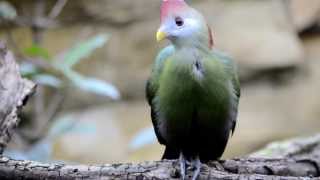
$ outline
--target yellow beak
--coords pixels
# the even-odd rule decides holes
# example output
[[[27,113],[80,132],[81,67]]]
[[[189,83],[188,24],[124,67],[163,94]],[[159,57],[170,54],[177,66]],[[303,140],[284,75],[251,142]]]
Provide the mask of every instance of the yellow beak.
[[[158,31],[156,35],[157,42],[159,42],[163,40],[167,37],[167,34],[161,31]]]

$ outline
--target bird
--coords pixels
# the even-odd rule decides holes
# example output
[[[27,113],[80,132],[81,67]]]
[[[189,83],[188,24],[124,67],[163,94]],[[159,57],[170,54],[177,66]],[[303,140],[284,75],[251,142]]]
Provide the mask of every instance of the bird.
[[[166,39],[171,43],[161,50],[155,59],[151,74],[146,84],[146,97],[151,110],[151,118],[155,133],[160,144],[165,145],[165,150],[161,159],[178,159],[180,167],[181,180],[186,178],[186,167],[190,166],[193,171],[192,179],[196,180],[200,174],[202,163],[206,163],[213,160],[217,160],[222,156],[229,138],[232,136],[236,126],[240,94],[240,85],[235,62],[229,56],[214,48],[214,43],[212,31],[202,14],[183,0],[162,0],[161,5],[161,10],[160,27],[156,34],[156,40],[159,42]]]

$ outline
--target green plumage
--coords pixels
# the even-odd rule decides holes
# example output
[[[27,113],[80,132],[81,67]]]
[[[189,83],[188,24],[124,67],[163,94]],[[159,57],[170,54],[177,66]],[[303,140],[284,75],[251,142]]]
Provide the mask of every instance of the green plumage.
[[[202,162],[219,158],[223,152],[230,134],[234,129],[236,122],[238,102],[240,95],[240,89],[235,67],[231,59],[219,52],[206,49],[185,47],[177,49],[173,46],[168,46],[160,52],[155,62],[151,76],[147,84],[147,98],[151,108],[152,120],[159,142],[167,147],[163,158],[170,159],[177,159],[181,150],[188,159],[199,155]]]

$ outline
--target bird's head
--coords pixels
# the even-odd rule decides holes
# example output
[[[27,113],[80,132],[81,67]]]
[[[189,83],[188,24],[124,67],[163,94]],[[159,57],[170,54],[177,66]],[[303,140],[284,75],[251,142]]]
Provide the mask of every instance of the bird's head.
[[[156,36],[158,42],[164,39],[169,39],[173,44],[178,46],[185,45],[200,44],[204,44],[211,49],[213,45],[213,41],[211,31],[205,20],[201,14],[194,9],[189,6],[184,0],[162,0],[161,11],[161,24]]]

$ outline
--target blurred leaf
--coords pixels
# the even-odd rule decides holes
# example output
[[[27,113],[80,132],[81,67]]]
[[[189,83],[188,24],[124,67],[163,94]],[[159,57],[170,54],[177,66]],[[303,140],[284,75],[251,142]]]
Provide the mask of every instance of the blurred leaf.
[[[73,134],[86,135],[97,135],[97,128],[96,124],[95,124],[88,122],[78,122],[69,132]]]
[[[98,95],[106,96],[116,100],[120,98],[120,94],[116,87],[111,84],[101,80],[94,78],[89,77],[85,77],[71,69],[74,65],[78,63],[84,58],[92,54],[93,51],[98,48],[103,46],[107,41],[109,37],[105,34],[101,34],[92,38],[87,41],[81,43],[73,48],[68,52],[67,51],[65,55],[62,62],[60,61],[54,64],[54,67],[62,72],[64,76],[65,76],[72,82],[74,86],[78,87],[81,90],[97,94]]]
[[[39,141],[30,148],[29,151],[25,152],[28,157],[28,160],[43,162],[48,162],[50,159],[52,154],[53,148],[53,144],[52,140],[48,139],[49,138],[45,138]]]
[[[83,59],[91,55],[94,50],[101,47],[107,42],[108,38],[108,36],[104,34],[100,34],[84,42],[79,43],[79,45],[78,45],[73,48],[68,52],[67,52],[63,61],[61,64],[64,68],[70,68],[81,61]]]
[[[52,75],[48,74],[41,74],[33,76],[33,79],[36,83],[52,87],[56,88],[60,88],[61,87],[63,82],[58,78]]]
[[[23,76],[30,76],[34,74],[38,73],[38,68],[37,70],[36,66],[31,63],[24,62],[20,64],[20,72],[22,75]]]
[[[98,79],[85,77],[75,72],[70,69],[64,69],[63,71],[67,77],[71,80],[73,84],[82,90],[85,91],[97,94],[98,95],[106,96],[116,100],[120,99],[120,94],[116,87],[115,87],[111,84]]]
[[[32,45],[31,47],[24,49],[24,53],[29,56],[36,57],[40,57],[46,60],[49,60],[50,58],[49,52],[47,51],[48,50],[37,45]]]
[[[24,160],[28,160],[44,162],[49,162],[53,150],[52,147],[52,141],[46,138],[44,138],[30,147],[28,150],[20,150],[10,149],[6,149],[4,153],[5,155],[14,159]]]
[[[101,80],[93,78],[85,78],[81,79],[78,79],[75,83],[80,89],[97,94],[98,95],[106,96],[111,97],[111,98],[116,100],[120,98],[120,95],[117,89],[112,85]]]
[[[144,129],[139,132],[132,140],[129,145],[129,148],[132,150],[136,150],[141,148],[147,145],[155,143],[157,140],[154,132],[153,127],[149,127],[149,128]]]
[[[0,4],[0,18],[7,20],[12,20],[16,18],[17,17],[17,13],[15,7],[8,2],[6,1],[1,1]]]
[[[18,150],[8,149],[9,148],[5,149],[4,153],[2,154],[4,155],[11,158],[15,159],[24,160],[31,160],[26,153]]]
[[[86,122],[77,121],[73,116],[72,114],[67,114],[55,120],[50,129],[48,134],[48,138],[51,139],[56,139],[57,137],[62,135],[66,133],[83,134],[95,134],[97,133],[97,129],[96,125],[92,123]]]
[[[76,125],[77,121],[70,115],[66,116],[60,117],[59,118],[54,120],[52,125],[48,133],[48,138],[51,139],[57,138],[59,136],[63,134],[64,134],[69,131]]]

